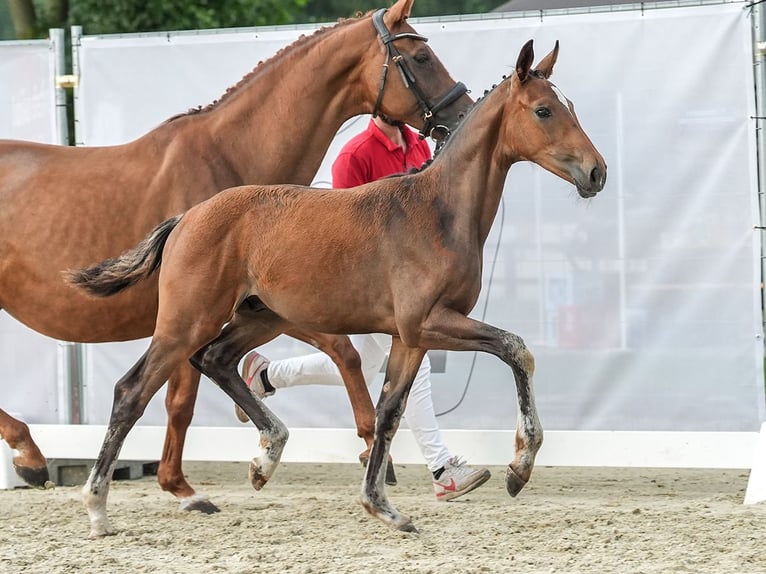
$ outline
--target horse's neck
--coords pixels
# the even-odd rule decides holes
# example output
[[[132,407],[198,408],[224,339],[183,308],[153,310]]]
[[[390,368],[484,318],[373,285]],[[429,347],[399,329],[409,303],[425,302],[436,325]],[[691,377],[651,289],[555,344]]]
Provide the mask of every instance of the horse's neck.
[[[493,99],[478,103],[476,109],[467,116],[460,128],[453,136],[453,140],[443,150],[432,165],[435,174],[441,182],[439,192],[454,208],[456,220],[461,220],[459,227],[466,230],[483,244],[489,233],[500,203],[507,174],[513,161],[501,136],[503,132],[503,94],[498,91],[509,86],[501,86],[486,97]]]
[[[352,70],[358,66],[369,43],[353,29],[367,25],[372,36],[372,25],[367,19],[346,26],[341,30],[334,29],[298,42],[270,60],[262,63],[253,75],[209,111],[188,118],[195,126],[186,132],[199,144],[215,146],[215,154],[223,158],[218,164],[220,168],[233,171],[238,182],[246,184],[293,183],[307,185],[313,179],[334,136],[346,119],[367,111],[354,91]]]

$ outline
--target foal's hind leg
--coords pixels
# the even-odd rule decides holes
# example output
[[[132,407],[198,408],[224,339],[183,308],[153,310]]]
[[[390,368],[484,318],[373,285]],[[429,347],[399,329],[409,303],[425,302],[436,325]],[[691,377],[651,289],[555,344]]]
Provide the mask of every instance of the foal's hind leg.
[[[278,465],[289,434],[288,429],[266,406],[261,400],[251,394],[238,372],[237,365],[247,351],[272,339],[284,331],[284,321],[268,309],[261,306],[252,309],[247,302],[239,308],[232,321],[228,323],[219,336],[194,354],[190,360],[193,365],[217,384],[248,416],[259,430],[261,438],[260,443],[263,456],[254,458],[251,462],[249,475],[251,483],[256,490],[260,490],[270,478]]]
[[[13,459],[13,465],[16,472],[26,483],[34,487],[43,488],[49,488],[54,485],[50,480],[46,460],[31,437],[28,426],[23,422],[12,417],[0,408],[0,438],[6,441],[10,447],[19,452]]]
[[[405,531],[416,532],[417,530],[408,517],[400,513],[389,503],[384,490],[384,476],[382,468],[406,405],[407,399],[411,386],[425,353],[424,349],[406,347],[398,337],[393,337],[392,347],[386,372],[385,380],[377,407],[375,442],[373,446],[362,486],[361,503],[368,512],[394,528]]]
[[[83,500],[89,515],[91,527],[90,537],[104,536],[114,533],[106,512],[106,503],[113,470],[123,443],[128,433],[143,413],[148,402],[166,381],[175,367],[187,358],[190,351],[173,338],[166,340],[155,333],[148,350],[115,386],[114,397],[111,415],[105,438],[98,456],[83,490]],[[194,348],[193,343],[188,346]]]
[[[169,379],[165,405],[168,418],[164,447],[158,470],[158,481],[162,489],[171,493],[180,501],[180,510],[199,511],[208,514],[219,512],[219,508],[205,495],[196,493],[184,476],[182,466],[182,457],[186,433],[191,423],[199,385],[200,373],[187,362],[183,362],[173,372]]]

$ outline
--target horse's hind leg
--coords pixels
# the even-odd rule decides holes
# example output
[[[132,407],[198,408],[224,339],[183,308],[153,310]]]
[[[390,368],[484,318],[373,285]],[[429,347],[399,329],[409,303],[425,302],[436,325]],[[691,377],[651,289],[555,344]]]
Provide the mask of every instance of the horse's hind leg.
[[[374,443],[362,486],[361,503],[369,513],[391,526],[400,530],[413,532],[417,531],[408,517],[398,512],[388,501],[384,489],[384,475],[382,468],[389,452],[390,446],[405,408],[410,388],[424,356],[425,349],[406,347],[398,337],[393,337],[392,347],[386,372],[385,380],[377,407],[376,430]]]
[[[186,433],[191,423],[199,385],[200,373],[187,362],[183,362],[174,370],[169,379],[165,405],[168,418],[164,447],[158,470],[158,481],[162,489],[169,492],[180,501],[180,509],[188,511],[200,511],[207,514],[218,512],[218,507],[210,501],[206,495],[196,493],[184,476],[182,466],[182,457]]]
[[[212,380],[246,413],[259,430],[262,456],[253,458],[250,465],[250,482],[256,490],[260,490],[270,478],[278,465],[289,434],[288,429],[266,406],[261,400],[251,394],[238,372],[237,365],[247,351],[274,338],[284,332],[285,324],[283,320],[265,307],[251,308],[246,303],[242,306],[216,339],[204,346],[192,356],[191,363]]]
[[[25,423],[14,418],[0,408],[0,438],[6,441],[10,447],[19,452],[13,459],[13,465],[18,476],[31,486],[41,488],[49,488],[54,485],[50,480],[46,460],[30,435],[29,428]]]
[[[367,448],[359,455],[359,459],[363,466],[367,465],[374,438],[375,418],[374,408],[363,373],[360,356],[348,337],[344,335],[332,335],[310,331],[291,325],[284,333],[309,344],[319,349],[331,358],[337,367],[343,380],[351,405],[354,415],[358,436],[364,440]],[[397,485],[395,471],[390,456],[386,468],[386,485]]]

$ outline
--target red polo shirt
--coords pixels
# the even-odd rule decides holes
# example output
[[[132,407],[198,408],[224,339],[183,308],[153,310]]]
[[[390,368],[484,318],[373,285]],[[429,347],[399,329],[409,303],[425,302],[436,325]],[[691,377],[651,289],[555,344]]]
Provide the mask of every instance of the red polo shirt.
[[[367,129],[354,137],[344,145],[332,166],[333,188],[349,188],[376,180],[394,174],[404,173],[413,168],[420,168],[431,156],[431,151],[427,141],[419,139],[418,135],[406,126],[401,129],[407,146],[406,152],[389,138],[370,120]]]

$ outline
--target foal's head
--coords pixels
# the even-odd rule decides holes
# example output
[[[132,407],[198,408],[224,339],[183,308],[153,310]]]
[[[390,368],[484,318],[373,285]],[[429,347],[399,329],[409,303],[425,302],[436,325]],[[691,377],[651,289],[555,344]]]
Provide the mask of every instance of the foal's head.
[[[421,130],[421,135],[441,139],[445,138],[457,125],[466,111],[473,103],[462,83],[456,83],[427,43],[427,38],[417,33],[407,21],[415,0],[398,0],[390,9],[372,14],[372,28],[377,36],[365,54],[365,64],[362,68],[361,89],[367,92],[362,99],[376,103],[370,112],[403,121]]]
[[[514,154],[535,163],[575,185],[583,198],[592,197],[605,186],[607,168],[604,160],[583,130],[575,113],[573,103],[549,80],[558,55],[558,41],[553,49],[535,68],[531,68],[534,56],[532,39],[521,50],[511,82],[511,93],[506,105],[506,113],[511,114],[505,123],[505,129],[514,132],[515,137],[506,137],[504,141],[514,141]]]

